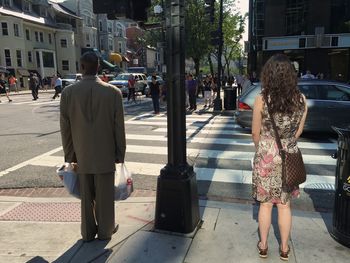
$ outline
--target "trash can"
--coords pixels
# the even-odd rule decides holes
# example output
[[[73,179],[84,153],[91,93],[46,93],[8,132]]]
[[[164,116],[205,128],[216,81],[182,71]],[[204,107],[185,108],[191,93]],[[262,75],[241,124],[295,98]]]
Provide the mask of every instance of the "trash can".
[[[235,88],[229,87],[225,87],[224,90],[224,109],[227,110],[235,110],[236,108],[236,92]]]
[[[338,135],[338,141],[337,160],[335,180],[335,194],[333,212],[333,220],[332,227],[331,236],[340,243],[350,248],[350,125],[345,128],[335,127],[331,127],[336,131]]]

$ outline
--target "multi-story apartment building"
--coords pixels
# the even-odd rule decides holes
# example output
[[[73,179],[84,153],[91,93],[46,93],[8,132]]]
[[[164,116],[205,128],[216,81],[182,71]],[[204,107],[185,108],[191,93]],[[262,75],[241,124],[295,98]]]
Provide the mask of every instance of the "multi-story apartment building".
[[[129,60],[126,56],[126,44],[127,42],[125,26],[121,21],[117,20],[108,20],[107,15],[103,14],[97,15],[98,27],[98,38],[99,48],[104,59],[110,61],[114,63],[122,70],[126,70],[128,65]],[[116,62],[114,58],[119,58]],[[114,55],[119,54],[116,56]]]
[[[250,0],[249,21],[249,56],[248,67],[249,71],[260,71],[261,67],[270,56],[275,53],[280,52],[287,54],[297,67],[300,73],[305,73],[306,70],[311,70],[314,74],[323,73],[325,77],[345,81],[350,80],[350,0]]]
[[[55,0],[55,3],[59,1],[61,5],[73,11],[77,16],[81,17],[83,21],[81,30],[82,34],[82,48],[97,48],[98,44],[97,43],[97,25],[96,16],[93,12],[93,7],[92,0]]]
[[[76,50],[79,45],[77,40],[78,30],[80,26],[81,19],[71,12],[58,4],[45,0],[0,0],[1,4],[0,9],[0,33],[1,37],[0,48],[0,64],[18,78],[22,87],[27,87],[29,72],[36,72],[41,78],[50,77],[57,72],[61,74],[76,72],[79,58],[76,54]]]

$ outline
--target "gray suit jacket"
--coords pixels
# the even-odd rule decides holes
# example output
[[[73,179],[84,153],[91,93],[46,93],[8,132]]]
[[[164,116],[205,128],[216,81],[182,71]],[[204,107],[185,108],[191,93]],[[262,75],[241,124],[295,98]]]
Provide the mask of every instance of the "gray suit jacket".
[[[87,174],[100,174],[115,171],[115,162],[124,162],[126,147],[123,104],[120,90],[112,85],[105,83],[96,76],[84,76],[80,82],[69,86],[64,89],[61,95],[60,110],[60,120],[62,143],[66,162],[78,162],[78,173]]]

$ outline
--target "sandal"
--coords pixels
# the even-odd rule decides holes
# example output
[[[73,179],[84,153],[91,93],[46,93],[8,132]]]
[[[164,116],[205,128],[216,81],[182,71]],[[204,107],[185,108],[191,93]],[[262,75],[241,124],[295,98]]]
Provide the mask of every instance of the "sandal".
[[[268,247],[267,247],[264,249],[263,249],[258,245],[262,242],[259,241],[257,244],[257,246],[260,258],[267,258]]]
[[[289,259],[290,248],[288,245],[288,250],[286,252],[282,251],[281,246],[280,249],[280,259],[284,261],[288,261]]]

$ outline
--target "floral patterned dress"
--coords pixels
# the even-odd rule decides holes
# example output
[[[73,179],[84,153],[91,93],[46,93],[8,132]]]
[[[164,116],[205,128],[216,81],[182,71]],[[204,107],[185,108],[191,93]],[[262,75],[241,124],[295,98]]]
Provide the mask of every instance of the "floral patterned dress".
[[[274,130],[267,109],[266,103],[264,103],[262,114],[262,122],[260,134],[260,140],[253,161],[252,190],[252,195],[254,199],[260,202],[265,202],[280,203],[284,204],[290,201],[291,197],[295,197],[299,196],[299,188],[297,187],[291,192],[286,192],[282,191],[282,161],[278,151],[278,147],[276,142]],[[297,131],[303,114],[303,109],[290,116],[286,116],[279,114],[275,114],[274,118],[281,140],[283,148],[290,152],[298,152],[297,143],[295,137]]]

